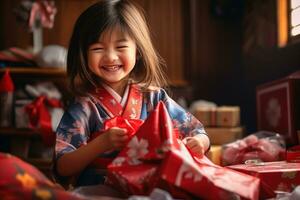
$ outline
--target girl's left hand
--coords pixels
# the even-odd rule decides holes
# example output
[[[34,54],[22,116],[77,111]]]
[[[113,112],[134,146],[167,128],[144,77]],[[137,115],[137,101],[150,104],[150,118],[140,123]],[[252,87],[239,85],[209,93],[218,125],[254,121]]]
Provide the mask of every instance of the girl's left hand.
[[[201,137],[187,137],[183,139],[183,142],[190,151],[197,156],[203,156],[203,155],[205,152],[205,147],[204,142]]]

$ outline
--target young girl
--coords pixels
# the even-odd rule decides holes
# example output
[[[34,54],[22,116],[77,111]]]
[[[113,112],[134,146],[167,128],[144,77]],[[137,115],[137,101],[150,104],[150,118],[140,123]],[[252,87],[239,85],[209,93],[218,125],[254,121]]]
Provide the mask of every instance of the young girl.
[[[209,149],[209,141],[201,123],[172,100],[161,87],[166,83],[162,72],[160,60],[151,42],[149,31],[144,17],[138,7],[126,0],[103,0],[90,7],[82,13],[76,22],[69,46],[67,61],[67,70],[71,88],[77,98],[67,109],[57,129],[55,168],[56,175],[61,179],[77,176],[76,186],[104,183],[104,176],[99,169],[99,162],[105,168],[106,164],[117,155],[118,151],[124,147],[128,141],[126,130],[116,127],[104,130],[104,122],[112,117],[121,115],[122,117],[145,120],[158,103],[159,101],[163,101],[174,123],[174,127],[178,128],[183,136],[186,146],[194,153],[201,155]],[[95,159],[99,160],[96,168],[92,163]]]

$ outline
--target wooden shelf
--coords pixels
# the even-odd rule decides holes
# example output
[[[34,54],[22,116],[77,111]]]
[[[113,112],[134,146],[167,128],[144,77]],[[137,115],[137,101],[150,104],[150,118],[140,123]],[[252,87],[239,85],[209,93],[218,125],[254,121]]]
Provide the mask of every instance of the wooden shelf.
[[[66,74],[66,69],[62,68],[58,68],[40,67],[5,67],[7,68],[2,68],[0,69],[0,73],[2,73],[7,69],[9,69],[10,73],[12,74],[16,74],[29,75],[27,74],[34,75],[56,75],[65,76]]]
[[[0,128],[0,135],[7,136],[31,136],[29,137],[36,136],[36,137],[40,136],[39,132],[35,130],[27,128]]]

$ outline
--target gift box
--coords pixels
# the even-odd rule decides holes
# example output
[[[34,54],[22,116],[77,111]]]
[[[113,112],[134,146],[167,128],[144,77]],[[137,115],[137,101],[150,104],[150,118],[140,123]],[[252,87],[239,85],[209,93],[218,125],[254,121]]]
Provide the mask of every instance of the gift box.
[[[57,99],[50,99],[42,95],[33,100],[26,99],[24,100],[15,100],[15,124],[17,128],[24,128],[37,129],[38,132],[41,133],[44,143],[49,146],[53,146],[55,139],[55,135],[54,131],[55,131],[62,116],[64,111],[62,107],[62,102]]]
[[[240,108],[237,106],[221,106],[217,108],[216,113],[216,125],[219,127],[235,127],[240,125]]]
[[[279,161],[275,162],[265,162],[254,164],[250,164],[232,165],[227,167],[256,177],[260,178],[261,182],[261,189],[260,198],[264,199],[274,197],[275,195],[274,191],[292,192],[295,187],[300,184],[300,163],[289,163],[285,161]]]
[[[205,127],[216,126],[216,108],[200,107],[194,109],[193,114]]]
[[[209,137],[210,141],[211,144],[216,145],[221,145],[232,142],[242,137],[244,131],[245,130],[241,127],[228,128],[210,127],[205,128],[205,129]]]
[[[196,107],[193,112],[193,115],[206,127],[235,127],[240,125],[240,108],[237,106],[221,106],[219,107]]]
[[[293,74],[284,78],[267,83],[261,85],[257,87],[256,92],[257,114],[257,121],[258,129],[261,130],[275,131],[283,135],[288,145],[294,145],[298,143],[297,135],[297,131],[300,127],[299,119],[300,121],[300,111],[299,106],[296,102],[300,102],[300,71]]]
[[[219,199],[225,196],[230,197],[240,196],[247,199],[257,199],[258,195],[259,179],[252,176],[242,174],[232,170],[215,165],[208,159],[204,156],[198,158],[192,154],[178,137],[178,130],[173,128],[172,122],[167,110],[161,101],[156,108],[149,116],[114,160],[108,166],[107,183],[127,196],[134,194],[144,195],[148,195],[154,188],[158,187],[167,190],[174,198],[193,199],[197,198],[212,199]]]

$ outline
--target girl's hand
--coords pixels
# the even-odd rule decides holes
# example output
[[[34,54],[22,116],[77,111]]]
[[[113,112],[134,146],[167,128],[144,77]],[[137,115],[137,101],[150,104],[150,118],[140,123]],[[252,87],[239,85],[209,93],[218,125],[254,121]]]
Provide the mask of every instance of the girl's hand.
[[[190,151],[197,156],[203,156],[204,152],[205,154],[206,149],[205,144],[203,140],[203,138],[195,136],[193,137],[187,137],[183,139],[183,142]]]
[[[125,129],[120,128],[116,127],[113,127],[107,130],[107,131],[103,133],[103,138],[104,136],[106,143],[107,141],[108,149],[109,150],[119,150],[123,148],[126,144],[127,143],[129,138],[127,134],[127,130]]]

